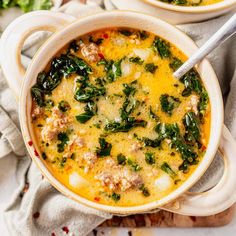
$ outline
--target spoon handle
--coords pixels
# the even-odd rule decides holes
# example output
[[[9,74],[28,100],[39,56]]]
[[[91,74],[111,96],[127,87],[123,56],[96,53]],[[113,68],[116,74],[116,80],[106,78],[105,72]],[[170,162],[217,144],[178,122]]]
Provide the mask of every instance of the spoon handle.
[[[188,59],[178,70],[173,73],[173,76],[178,79],[180,78],[192,68],[207,55],[214,49],[220,45],[222,43],[228,38],[236,32],[236,13],[215,33],[215,34]]]

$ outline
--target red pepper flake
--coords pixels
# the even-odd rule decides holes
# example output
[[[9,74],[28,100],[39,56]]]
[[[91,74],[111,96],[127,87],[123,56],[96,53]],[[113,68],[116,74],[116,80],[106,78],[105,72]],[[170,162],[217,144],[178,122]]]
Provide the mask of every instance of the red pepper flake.
[[[32,146],[33,144],[34,143],[30,140],[28,143],[29,146]]]
[[[206,146],[202,145],[202,149],[201,147],[202,151],[204,151],[206,150]]]
[[[34,155],[37,157],[39,157],[39,155],[37,151],[35,149],[34,151]]]
[[[99,197],[95,197],[94,200],[98,202],[100,201],[100,198]]]
[[[52,236],[56,236],[56,235],[53,231],[51,235]]]
[[[103,36],[103,38],[107,39],[108,37],[109,39],[109,36],[106,32]]]
[[[39,212],[35,212],[33,215],[34,220],[35,219],[39,218],[40,214]]]
[[[104,59],[105,58],[103,54],[102,53],[98,53],[98,56],[102,59]]]
[[[68,227],[64,226],[62,229],[67,235],[69,232],[69,231]]]

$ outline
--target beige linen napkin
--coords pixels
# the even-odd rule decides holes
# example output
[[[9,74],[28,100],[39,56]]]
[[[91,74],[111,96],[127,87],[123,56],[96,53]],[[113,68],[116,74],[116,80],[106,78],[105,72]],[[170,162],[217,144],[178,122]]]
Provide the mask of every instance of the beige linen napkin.
[[[0,125],[0,131],[2,134],[0,142],[5,145],[0,145],[0,166],[1,170],[7,170],[11,173],[15,173],[14,177],[18,183],[14,192],[10,198],[5,210],[4,216],[10,235],[23,236],[70,235],[80,236],[85,235],[106,219],[112,216],[109,214],[88,208],[69,199],[53,188],[42,176],[34,164],[30,162],[30,158],[25,153],[25,151],[18,127],[17,108],[14,98],[6,84],[4,77],[0,73],[0,124],[9,124],[7,125]],[[236,51],[235,36],[213,52],[209,58],[213,65],[219,78],[226,105],[226,122],[236,138],[236,75],[235,71],[236,59]],[[231,15],[227,15],[207,22],[178,26],[184,31],[200,45],[208,39]],[[100,0],[88,0],[86,6],[74,1],[67,4],[61,8],[59,10],[78,17],[101,10],[100,6],[112,9],[113,7],[109,0],[102,1]],[[213,185],[219,178],[222,172],[222,164],[219,158],[216,157],[210,168],[195,188],[195,189],[206,189]],[[41,39],[47,36],[47,34],[38,34],[27,41],[24,52],[26,65],[34,53],[35,50],[42,41]],[[0,189],[6,188],[7,183],[0,172]],[[10,158],[15,161],[7,163],[1,160]],[[0,29],[2,24],[7,25],[0,19]],[[211,178],[210,182],[205,180]]]

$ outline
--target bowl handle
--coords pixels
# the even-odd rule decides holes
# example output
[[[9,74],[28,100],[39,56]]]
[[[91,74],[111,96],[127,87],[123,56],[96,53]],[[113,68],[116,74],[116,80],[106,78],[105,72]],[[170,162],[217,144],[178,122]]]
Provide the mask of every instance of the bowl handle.
[[[224,160],[224,173],[221,179],[217,185],[211,189],[205,192],[199,193],[194,193],[188,192],[186,193],[174,202],[172,202],[162,207],[161,209],[184,215],[201,216],[206,216],[216,214],[225,210],[231,206],[236,200],[236,143],[234,139],[224,124],[223,128],[222,135],[219,146],[219,152]]]
[[[37,31],[45,31],[54,32],[67,25],[76,19],[76,18],[66,14],[58,12],[42,11],[35,11],[21,16],[12,22],[6,29],[3,33],[0,42],[0,60],[2,69],[10,87],[16,95],[17,101],[19,96],[22,81],[24,77],[25,70],[21,62],[21,51],[24,43],[27,38],[33,33]]]

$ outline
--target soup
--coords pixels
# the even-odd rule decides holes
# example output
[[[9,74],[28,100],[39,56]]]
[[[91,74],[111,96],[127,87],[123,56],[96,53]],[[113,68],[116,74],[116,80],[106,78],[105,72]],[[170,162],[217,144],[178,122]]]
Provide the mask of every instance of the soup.
[[[83,197],[102,204],[120,206],[130,206],[139,205],[161,199],[171,193],[185,182],[194,171],[204,155],[208,142],[210,130],[210,106],[207,92],[197,72],[192,70],[178,80],[172,76],[173,72],[186,60],[186,56],[176,47],[163,39],[148,32],[125,28],[111,28],[90,33],[75,40],[58,52],[45,69],[38,75],[36,84],[31,88],[32,100],[32,123],[35,136],[40,152],[40,157],[54,176],[69,189]]]
[[[204,6],[213,4],[223,1],[221,0],[160,0],[160,1],[171,4],[175,5],[186,6]]]

